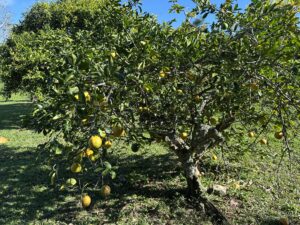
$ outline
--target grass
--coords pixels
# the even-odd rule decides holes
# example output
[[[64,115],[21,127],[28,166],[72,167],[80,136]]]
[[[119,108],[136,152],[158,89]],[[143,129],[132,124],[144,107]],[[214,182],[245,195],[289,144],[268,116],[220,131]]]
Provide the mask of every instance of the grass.
[[[82,210],[80,203],[80,194],[75,191],[58,191],[49,185],[49,173],[50,169],[38,156],[37,145],[46,141],[47,138],[30,130],[22,129],[20,125],[20,117],[27,114],[30,110],[31,105],[23,95],[14,95],[11,101],[6,102],[0,98],[0,135],[9,138],[9,142],[5,145],[0,145],[0,199],[0,224],[148,224],[211,224],[201,210],[194,208],[188,204],[184,197],[185,191],[185,182],[180,166],[177,162],[175,156],[169,153],[163,146],[156,144],[146,147],[137,153],[132,153],[126,145],[111,154],[112,161],[119,166],[117,179],[112,186],[112,196],[107,199],[101,199],[98,192],[91,193],[93,200],[93,207],[89,210]],[[285,155],[283,165],[278,169],[281,158],[281,151],[280,144],[269,136],[271,144],[265,147],[257,146],[255,150],[241,153],[228,152],[222,153],[217,149],[212,152],[218,156],[217,160],[210,159],[212,153],[208,153],[201,166],[202,178],[204,185],[220,184],[228,187],[228,194],[222,197],[212,194],[207,196],[227,215],[232,224],[259,224],[263,225],[280,224],[278,218],[288,218],[291,224],[300,224],[299,188],[300,182],[300,168],[299,147],[295,144],[296,148],[290,160]]]

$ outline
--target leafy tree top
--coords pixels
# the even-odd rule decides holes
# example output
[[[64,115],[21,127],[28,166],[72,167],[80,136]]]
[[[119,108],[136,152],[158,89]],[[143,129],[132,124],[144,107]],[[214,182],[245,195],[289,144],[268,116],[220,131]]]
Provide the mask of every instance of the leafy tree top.
[[[218,7],[206,1],[195,1],[197,7],[188,13],[186,21],[176,29],[169,24],[158,24],[156,20],[149,15],[141,13],[131,4],[124,5],[116,1],[111,1],[107,4],[97,1],[80,1],[74,6],[71,1],[60,1],[53,3],[45,3],[34,6],[20,25],[16,27],[10,38],[2,48],[1,57],[3,78],[8,93],[19,88],[33,92],[38,96],[33,124],[36,129],[45,133],[61,134],[68,144],[65,148],[66,156],[69,160],[79,161],[77,155],[87,147],[87,136],[106,133],[108,139],[126,133],[125,139],[139,143],[147,141],[162,140],[166,141],[179,157],[184,166],[190,189],[192,188],[198,159],[207,150],[226,141],[230,144],[232,138],[242,144],[241,128],[259,133],[276,132],[277,137],[283,138],[285,149],[290,150],[290,142],[299,127],[299,53],[300,47],[299,32],[298,5],[277,3],[253,1],[244,12],[230,1],[226,1]],[[213,14],[216,19],[210,26],[205,26],[205,20],[209,14]],[[175,3],[173,9],[178,12],[183,9]],[[230,150],[240,149],[241,145],[231,146]],[[199,20],[195,23],[191,22],[194,17]]]

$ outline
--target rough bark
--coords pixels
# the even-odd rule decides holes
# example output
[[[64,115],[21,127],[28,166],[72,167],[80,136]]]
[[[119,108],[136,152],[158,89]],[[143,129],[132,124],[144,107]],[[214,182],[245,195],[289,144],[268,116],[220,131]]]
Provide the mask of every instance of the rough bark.
[[[183,140],[175,135],[171,135],[166,137],[166,141],[169,143],[171,148],[177,155],[182,164],[187,182],[188,198],[195,200],[198,204],[203,203],[206,214],[210,216],[214,224],[226,225],[230,224],[224,215],[223,215],[221,211],[217,209],[212,202],[208,201],[205,197],[203,191],[204,189],[201,184],[200,178],[200,174],[198,169],[198,165],[199,161],[206,151],[210,148],[220,143],[224,140],[220,131],[217,127],[213,127],[208,125],[199,124],[201,125],[195,127],[193,131],[193,138],[191,142],[190,146]]]
[[[200,205],[200,204],[204,205],[204,210],[207,215],[211,217],[213,223],[217,225],[228,225],[230,224],[226,218],[220,210],[211,202],[205,197],[203,192],[204,188],[202,187],[200,177],[200,173],[198,169],[198,162],[195,158],[193,154],[189,154],[189,152],[186,152],[186,154],[181,156],[180,160],[181,160],[184,169],[186,180],[187,180],[188,198],[193,201],[197,204]]]
[[[200,180],[200,174],[198,168],[198,163],[194,161],[193,157],[191,155],[187,154],[184,158],[181,158],[181,162],[183,166],[186,179],[187,180],[188,196],[201,196],[202,192],[202,186]]]

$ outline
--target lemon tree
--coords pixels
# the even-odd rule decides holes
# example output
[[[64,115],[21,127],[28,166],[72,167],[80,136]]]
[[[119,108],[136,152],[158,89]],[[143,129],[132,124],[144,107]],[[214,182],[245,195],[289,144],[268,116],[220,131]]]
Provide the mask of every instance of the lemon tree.
[[[132,150],[137,152],[143,143],[158,141],[165,141],[171,151],[175,152],[183,167],[190,196],[198,196],[202,194],[198,165],[204,154],[212,148],[218,146],[232,151],[239,150],[242,146],[231,145],[233,140],[242,144],[241,129],[247,129],[249,138],[256,139],[261,138],[261,145],[269,142],[261,135],[269,132],[273,133],[277,139],[282,141],[285,151],[291,152],[290,142],[296,135],[296,131],[299,127],[299,57],[300,43],[298,11],[300,5],[278,2],[253,0],[244,12],[230,0],[218,6],[205,1],[194,1],[197,7],[186,13],[186,20],[176,29],[169,23],[159,24],[155,18],[141,11],[137,2],[121,3],[117,0],[105,1],[82,0],[74,2],[67,0],[63,0],[51,3],[39,3],[29,11],[22,22],[14,28],[13,32],[1,49],[1,65],[2,77],[8,94],[22,88],[37,96],[33,113],[28,125],[45,134],[51,134],[51,139],[43,148],[51,152],[50,162],[54,165],[53,180],[57,178],[58,170],[68,171],[69,175],[86,183],[82,188],[96,184],[107,185],[103,178],[109,181],[116,175],[107,155],[108,149],[114,146],[115,140],[120,139],[132,143]],[[108,196],[111,191],[110,186],[102,186],[102,196]],[[174,1],[173,11],[180,12],[183,8]],[[216,18],[213,22],[205,21],[209,14]],[[86,174],[95,174],[95,179],[88,179]],[[72,180],[71,184],[77,184]]]

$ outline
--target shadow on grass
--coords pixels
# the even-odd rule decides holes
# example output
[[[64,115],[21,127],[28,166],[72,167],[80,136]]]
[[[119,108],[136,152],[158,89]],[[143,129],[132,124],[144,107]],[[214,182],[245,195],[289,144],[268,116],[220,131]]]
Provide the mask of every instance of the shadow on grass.
[[[0,129],[16,129],[20,127],[21,126],[21,122],[20,117],[28,114],[32,108],[32,104],[27,102],[22,103],[18,102],[19,103],[13,103],[1,104],[0,107]]]
[[[73,193],[76,198],[70,201],[64,198],[72,193],[64,192],[60,192],[49,187],[49,168],[43,165],[43,162],[36,160],[37,152],[35,148],[18,149],[10,148],[6,146],[0,146],[0,160],[1,164],[0,171],[0,196],[1,200],[0,209],[0,224],[19,223],[17,222],[27,223],[39,220],[51,219],[68,223],[75,221],[78,214],[82,210],[79,203],[80,193]],[[112,206],[101,209],[104,210],[105,219],[114,223],[118,221],[119,213],[124,206],[128,204],[128,197],[133,196],[139,196],[145,198],[153,198],[174,208],[178,207],[173,201],[174,197],[185,194],[185,189],[168,186],[167,183],[175,177],[179,175],[179,169],[172,156],[168,155],[153,156],[145,157],[141,155],[125,156],[121,159],[113,158],[113,162],[118,162],[120,168],[118,172],[118,177],[112,184],[113,193],[109,199],[104,201],[97,192],[91,194],[95,202],[102,204],[107,200]]]
[[[1,164],[0,171],[0,196],[1,200],[0,211],[0,224],[18,223],[18,221],[30,221],[37,218],[41,210],[47,213],[47,210],[51,210],[51,206],[55,206],[55,201],[63,198],[46,188],[49,183],[48,170],[41,166],[39,162],[35,160],[36,156],[35,148],[26,148],[26,151],[18,152],[19,150],[6,147],[7,146],[0,146],[0,160]]]
[[[131,155],[119,158],[111,157],[110,158],[113,163],[119,166],[117,179],[113,181],[112,186],[113,193],[110,198],[110,200],[115,203],[110,207],[104,207],[104,213],[109,220],[109,223],[115,223],[119,221],[120,217],[125,216],[120,212],[127,207],[134,207],[142,202],[141,210],[147,215],[154,218],[163,217],[164,212],[161,208],[161,205],[166,205],[170,211],[177,211],[184,208],[186,210],[191,207],[183,198],[186,194],[185,180],[178,181],[177,179],[180,175],[181,171],[181,167],[176,158],[173,154],[166,154],[162,155],[153,155],[149,156],[137,155]],[[200,211],[195,210],[193,214],[194,217],[198,217],[200,221],[207,217]],[[155,199],[156,208],[146,203],[151,199]],[[98,197],[100,201],[104,200]],[[179,202],[180,196],[182,201]],[[170,215],[170,212],[165,213]]]

